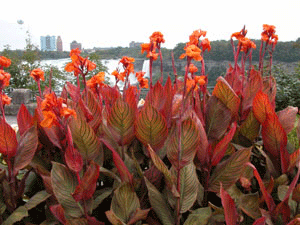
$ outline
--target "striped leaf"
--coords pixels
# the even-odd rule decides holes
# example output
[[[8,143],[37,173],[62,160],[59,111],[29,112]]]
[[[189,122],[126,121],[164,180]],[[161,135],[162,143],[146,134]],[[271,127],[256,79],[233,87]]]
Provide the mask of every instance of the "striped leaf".
[[[14,130],[3,118],[0,118],[0,153],[8,157],[8,159],[15,156],[17,151],[18,144],[15,131]]]
[[[268,113],[272,113],[273,114],[275,112],[273,107],[272,106],[270,101],[268,95],[261,91],[258,91],[253,101],[253,111],[254,115],[258,121],[262,124],[265,120]]]
[[[197,199],[198,191],[201,184],[200,183],[197,176],[195,164],[191,163],[190,164],[184,167],[180,170],[180,213],[184,213],[191,209]],[[168,192],[167,193],[169,202],[175,209],[175,203],[176,205],[177,198],[176,198]],[[177,177],[177,171],[173,166],[171,169],[172,174],[176,177]]]
[[[54,194],[59,203],[61,204],[66,214],[72,217],[77,218],[81,217],[83,213],[72,196],[72,194],[78,184],[76,177],[65,165],[55,162],[53,162],[53,164],[51,172],[51,180]]]
[[[113,196],[111,203],[111,209],[117,217],[121,219],[123,222],[127,224],[131,218],[131,217],[136,211],[140,206],[139,200],[136,193],[135,193],[130,184],[126,183],[124,183],[116,189]]]
[[[89,160],[93,160],[101,164],[102,161],[103,163],[103,152],[100,152],[100,142],[91,126],[86,122],[85,118],[78,114],[76,119],[72,117],[70,120],[69,125],[72,134],[73,140],[78,150],[83,158],[83,161]]]
[[[150,105],[146,105],[141,111],[138,116],[135,125],[135,130],[137,138],[145,145],[150,144],[150,145],[155,151],[162,147],[165,141],[168,134],[168,131],[166,122],[164,118],[160,112],[152,106]]]
[[[93,118],[90,122],[89,120],[89,124],[94,130],[95,131],[97,130],[102,121],[102,102],[98,99],[96,99],[96,97],[92,92],[89,88],[88,90],[87,101],[85,91],[82,95],[84,103],[85,102],[87,102],[87,106],[89,110],[92,115]]]
[[[119,98],[113,105],[107,119],[107,125],[111,132],[114,138],[119,144],[119,145],[126,144],[124,145],[129,144],[132,140],[135,134],[134,133],[134,121],[135,117],[134,110],[130,108],[129,104],[126,102],[121,98]]]
[[[24,104],[21,104],[20,108],[17,115],[17,121],[20,135],[22,136],[23,133],[33,125],[33,118]]]
[[[150,104],[154,107],[160,111],[163,107],[165,103],[166,99],[166,97],[164,94],[164,89],[160,82],[156,82],[156,83],[151,90],[150,89],[146,97],[146,104]]]
[[[231,186],[236,183],[236,182],[240,177],[243,173],[245,168],[245,164],[249,162],[252,148],[247,148],[239,150],[230,156],[230,158],[221,164],[218,165],[213,172],[209,180],[209,191],[218,192],[220,191],[220,183],[224,184],[223,185],[223,188],[226,190]]]
[[[230,110],[232,114],[237,116],[238,114],[240,104],[240,100],[236,93],[235,92],[230,86],[227,82],[223,77],[219,77],[217,80],[217,83],[214,88],[212,95],[215,96],[222,101],[222,103],[226,105],[229,110],[230,108]]]
[[[208,101],[207,105],[206,118],[206,130],[207,136],[209,140],[220,140],[220,138],[224,135],[227,130],[227,129],[230,124],[232,115],[230,110],[216,97],[215,96],[211,96]]]
[[[255,117],[252,110],[248,113],[248,114],[247,118],[243,121],[239,128],[239,132],[245,137],[249,140],[252,141],[258,136],[260,129],[260,124],[256,118]]]
[[[289,133],[294,129],[297,116],[298,110],[298,108],[296,107],[288,106],[288,107],[278,112],[277,113],[279,120],[282,125],[282,126],[286,133],[287,134]]]
[[[176,124],[174,126],[168,140],[167,151],[167,156],[170,161],[174,167],[175,166],[178,170],[189,164],[193,161],[197,150],[197,146],[199,145],[200,138],[200,134],[198,129],[194,122],[191,118],[188,118],[181,123],[181,133],[179,133],[179,128]],[[181,145],[179,145],[179,137],[181,137]]]
[[[237,224],[238,219],[238,215],[234,201],[231,197],[227,192],[227,191],[223,189],[222,184],[221,182],[220,193],[220,195],[223,208],[224,208],[224,212],[226,224],[230,225],[234,225]]]
[[[164,225],[174,225],[175,223],[175,221],[173,215],[172,216],[173,213],[166,199],[163,194],[160,193],[152,183],[147,180],[147,178],[144,178],[148,191],[149,200],[152,208],[155,212]]]

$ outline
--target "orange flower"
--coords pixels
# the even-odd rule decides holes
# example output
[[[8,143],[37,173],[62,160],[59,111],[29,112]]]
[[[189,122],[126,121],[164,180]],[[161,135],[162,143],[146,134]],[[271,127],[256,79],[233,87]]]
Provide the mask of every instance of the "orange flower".
[[[125,78],[124,73],[120,73],[116,70],[111,73],[111,74],[115,76],[117,80],[120,80],[124,82],[125,80]]]
[[[271,25],[263,24],[263,30],[264,30],[261,34],[261,40],[265,42],[269,41],[269,45],[270,44],[274,43],[276,46],[278,39],[278,35],[275,34],[276,31],[275,30],[276,27],[273,25]]]
[[[239,41],[239,45],[241,46],[241,51],[245,52],[246,54],[251,48],[255,49],[256,47],[255,43],[249,39],[245,37],[243,39],[242,37]]]
[[[157,31],[158,32],[154,32],[150,37],[150,41],[156,44],[154,45],[156,46],[158,44],[164,43],[165,41],[163,37],[163,34],[161,32]]]
[[[134,73],[134,66],[133,62],[135,62],[135,59],[131,57],[124,56],[119,62],[120,63],[124,64],[123,65],[124,71],[124,75],[122,76],[126,77],[124,76],[129,76],[130,73]]]
[[[142,77],[142,79],[141,77],[138,81],[141,88],[146,88],[147,90],[149,86],[148,85],[148,79]]]
[[[0,69],[0,90],[1,90],[5,87],[9,86],[9,83],[11,75],[3,70]]]
[[[240,39],[245,37],[247,33],[247,30],[242,29],[240,32],[236,32],[231,35],[231,38],[235,37],[237,40],[241,40]]]
[[[0,68],[1,66],[4,67],[9,67],[11,64],[11,60],[3,56],[0,56]]]
[[[189,67],[189,72],[192,73],[192,74],[197,72],[198,70],[198,69],[195,65],[191,63]]]
[[[188,92],[192,89],[196,88],[197,90],[197,87],[194,79],[192,79],[188,78],[186,81],[186,87]]]
[[[145,51],[148,52],[150,51],[150,48],[151,44],[149,43],[145,43],[141,44],[141,53],[142,55]]]
[[[189,37],[190,42],[189,43],[190,45],[194,45],[198,46],[199,40],[201,36],[205,37],[207,32],[205,31],[199,30],[195,30]]]
[[[65,107],[63,107],[62,109],[61,107],[60,114],[61,116],[66,118],[67,119],[71,116],[72,116],[76,119],[77,118],[77,114],[76,114],[75,110]]]
[[[56,124],[57,122],[57,116],[53,113],[55,112],[49,111],[43,111],[43,115],[44,117],[43,121],[41,121],[40,125],[43,127],[47,127],[49,128]]]
[[[203,76],[195,76],[194,79],[196,84],[201,85],[199,86],[205,85],[206,81],[206,76],[202,75]]]
[[[72,49],[70,52],[70,57],[72,57],[74,55],[78,55],[79,56],[81,52],[79,49],[80,48],[75,48],[77,49]]]
[[[91,60],[86,60],[85,65],[88,71],[91,71],[95,69],[96,68],[96,64],[90,61]]]
[[[181,55],[180,57],[181,59],[187,56],[197,61],[201,61],[203,59],[201,55],[201,49],[196,46],[197,45],[191,44],[193,45],[188,45],[186,48],[186,53]]]
[[[39,80],[45,81],[43,80],[45,80],[44,75],[44,71],[39,68],[32,70],[30,74],[31,78],[32,76],[37,83]]]
[[[55,93],[51,92],[53,93],[47,94],[45,95],[45,99],[42,101],[41,106],[42,111],[47,111],[52,110],[53,107],[57,108],[59,104],[58,103],[57,98],[55,94]]]
[[[105,84],[103,83],[105,80],[105,74],[104,72],[100,72],[87,81],[87,86],[91,88],[96,88],[97,85],[102,86]]]
[[[138,72],[136,72],[136,76],[137,80],[143,78],[146,72],[140,71]]]
[[[158,56],[158,52],[157,54],[156,51],[157,47],[159,50],[160,48],[161,43],[164,43],[165,41],[161,32],[157,31],[158,32],[154,32],[150,37],[150,43],[147,43],[141,44],[141,54],[143,54],[146,50],[147,54],[147,58],[152,58],[154,61],[157,60]]]
[[[201,43],[202,51],[204,52],[206,50],[210,51],[211,49],[210,41],[206,38],[202,40]]]
[[[11,103],[11,98],[6,95],[7,94],[2,94],[2,104],[5,105],[10,105]]]

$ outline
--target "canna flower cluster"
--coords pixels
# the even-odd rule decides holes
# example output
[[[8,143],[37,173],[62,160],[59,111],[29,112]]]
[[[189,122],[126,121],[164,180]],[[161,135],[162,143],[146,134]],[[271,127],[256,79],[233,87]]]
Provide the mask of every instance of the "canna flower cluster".
[[[246,37],[247,31],[248,30],[243,29],[239,32],[236,32],[231,35],[231,38],[235,37],[238,41],[238,46],[240,47],[240,51],[244,52],[246,55],[250,49],[256,49],[256,47],[255,43],[248,38]]]
[[[120,80],[124,82],[126,77],[127,77],[132,73],[134,73],[134,66],[133,62],[135,62],[135,59],[131,57],[124,56],[119,62],[120,63],[124,66],[123,67],[124,71],[122,72],[121,73],[118,69],[112,72],[112,76],[113,75],[115,76],[117,81]]]
[[[136,77],[139,83],[140,88],[146,88],[147,90],[148,86],[148,79],[144,78],[145,72],[141,71],[140,71],[136,73]]]
[[[145,43],[141,44],[141,54],[144,54],[142,53],[147,52],[147,58],[152,58],[153,60],[157,60],[159,54],[156,51],[157,48],[159,50],[161,46],[161,43],[164,43],[165,41],[161,32],[157,31],[158,32],[154,32],[150,37],[150,43]]]
[[[278,40],[278,35],[275,34],[276,31],[275,30],[276,27],[273,25],[271,25],[263,24],[263,32],[261,34],[261,40],[269,44],[270,45],[272,44],[276,45]]]
[[[32,70],[30,74],[30,75],[36,82],[41,81],[39,80],[45,81],[44,75],[44,71],[39,68]]]
[[[4,67],[9,67],[11,64],[11,60],[3,56],[0,56],[0,109],[2,113],[2,117],[5,118],[4,107],[5,105],[9,105],[11,102],[11,98],[6,95],[3,90],[5,87],[9,86],[11,75],[3,70]]]
[[[99,72],[99,73],[92,77],[91,79],[87,80],[87,86],[94,91],[99,87],[105,86],[104,82],[105,80],[105,73],[103,72]]]
[[[66,65],[65,70],[68,72],[74,72],[74,75],[77,76],[81,74],[81,75],[85,76],[88,72],[93,70],[96,68],[96,64],[92,62],[86,58],[82,58],[84,57],[80,56],[81,51],[77,48],[76,49],[72,49],[70,53],[70,57],[72,61]]]
[[[6,68],[10,66],[11,64],[11,60],[3,56],[0,56],[0,69],[3,69],[3,67],[7,67]]]
[[[43,121],[39,124],[43,127],[51,127],[54,125],[61,125],[61,121],[63,117],[67,120],[70,116],[72,116],[77,119],[77,116],[75,110],[69,108],[64,104],[64,100],[60,97],[58,99],[54,92],[45,95],[45,97],[41,104],[41,109],[44,117]]]

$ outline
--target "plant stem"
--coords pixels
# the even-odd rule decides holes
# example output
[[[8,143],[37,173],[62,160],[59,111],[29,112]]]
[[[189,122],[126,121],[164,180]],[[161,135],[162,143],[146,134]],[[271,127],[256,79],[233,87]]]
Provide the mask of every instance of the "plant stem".
[[[172,64],[173,71],[175,78],[175,85],[177,82],[177,72],[175,67],[174,52],[173,51],[171,52]]]
[[[161,72],[161,76],[160,81],[162,85],[163,81],[163,66],[162,55],[160,47],[158,48],[160,59],[161,67],[160,68]]]

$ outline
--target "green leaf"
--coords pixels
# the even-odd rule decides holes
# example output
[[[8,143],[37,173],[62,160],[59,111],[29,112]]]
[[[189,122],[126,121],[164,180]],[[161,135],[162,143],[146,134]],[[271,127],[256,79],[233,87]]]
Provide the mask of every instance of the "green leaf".
[[[28,210],[24,207],[26,206],[21,206],[17,208],[6,220],[2,225],[11,225],[17,222],[22,220],[23,218],[28,216]]]
[[[25,205],[26,209],[29,210],[35,207],[39,204],[43,202],[51,196],[52,195],[48,193],[44,190],[42,191],[41,191],[37,193],[32,197],[29,200]]]
[[[107,189],[101,190],[101,193],[95,198],[93,202],[93,206],[92,208],[93,210],[97,208],[102,202],[105,199],[110,196],[113,191],[113,190],[114,189],[111,188]]]
[[[181,125],[181,145],[179,149],[179,127],[175,124],[171,133],[170,134],[168,141],[167,150],[167,156],[171,163],[178,169],[182,168],[187,165],[193,161],[200,141],[200,134],[198,129],[194,122],[191,118],[187,118],[189,119],[184,120]]]
[[[260,128],[260,124],[255,117],[252,110],[251,110],[248,115],[246,119],[244,120],[240,126],[239,130],[241,134],[249,140],[252,141],[258,136]]]
[[[66,214],[75,218],[80,218],[83,214],[76,202],[72,196],[72,194],[78,184],[76,177],[65,165],[55,162],[53,162],[53,166],[51,172],[51,180],[54,194],[58,201],[62,206],[64,209]]]
[[[209,191],[218,192],[219,192],[220,188],[220,182],[222,183],[225,190],[226,190],[238,180],[243,173],[245,168],[245,164],[250,161],[251,149],[253,148],[244,148],[246,149],[239,150],[230,156],[230,158],[217,166],[210,178],[209,181]]]
[[[130,184],[126,183],[124,183],[115,190],[114,195],[112,199],[111,205],[111,209],[118,218],[119,218],[125,223],[129,222],[130,219],[133,213],[135,213],[138,208],[140,208],[140,205],[139,200],[136,194],[133,190]]]
[[[254,193],[252,194],[242,195],[240,199],[239,198],[239,203],[238,205],[239,207],[245,214],[254,219],[257,219],[261,217],[261,213],[259,207],[259,195],[258,193]]]
[[[206,115],[207,113],[206,120],[206,130],[207,136],[209,140],[218,140],[224,135],[227,130],[228,126],[230,125],[231,119],[231,112],[217,97],[213,96],[211,96],[208,101]]]
[[[129,144],[132,140],[135,134],[134,133],[134,121],[135,117],[134,110],[130,108],[129,104],[126,102],[120,97],[113,105],[109,114],[108,113],[107,125],[109,128],[114,138],[119,144],[120,145],[125,144],[125,145]]]
[[[184,213],[188,211],[194,204],[197,199],[198,191],[201,185],[198,179],[195,165],[192,163],[180,169],[180,213]],[[169,202],[173,205],[175,206],[176,199],[174,196],[170,195],[170,192],[167,192]],[[172,171],[175,176],[177,176],[177,172],[174,167],[172,167]]]
[[[111,210],[110,211],[106,211],[105,213],[107,217],[111,224],[116,225],[126,225],[126,223],[124,223],[121,219],[117,217],[115,213]]]
[[[153,209],[157,215],[164,225],[174,225],[175,223],[175,221],[172,215],[172,211],[165,198],[156,188],[152,183],[148,181],[146,177],[144,178],[147,186],[150,203]]]
[[[136,135],[139,140],[145,145],[150,144],[151,146],[155,151],[161,147],[162,147],[165,141],[168,134],[167,124],[166,123],[165,119],[162,115],[157,109],[150,105],[146,105],[141,111],[138,116],[135,125]]]
[[[211,216],[212,216],[212,211],[210,207],[205,207],[203,208],[199,208],[191,212],[188,217],[184,224],[185,225],[207,225]]]
[[[18,145],[17,152],[17,153],[14,160],[13,173],[16,176],[19,170],[24,168],[25,167],[30,163],[34,156],[38,145],[38,135],[37,130],[35,126],[30,127],[32,128],[26,130],[21,137]]]
[[[69,125],[72,135],[74,143],[75,143],[78,150],[80,152],[84,162],[86,161],[93,160],[99,164],[100,166],[103,161],[103,154],[102,150],[100,153],[100,142],[93,129],[92,128],[86,121],[84,117],[77,115],[77,119],[73,118],[71,118]]]
[[[238,114],[240,104],[240,100],[236,93],[235,92],[230,86],[227,82],[223,77],[218,77],[217,82],[217,83],[214,88],[212,95],[215,96],[222,101],[222,103],[226,105],[229,110],[230,108],[230,110],[232,114],[237,116]]]

